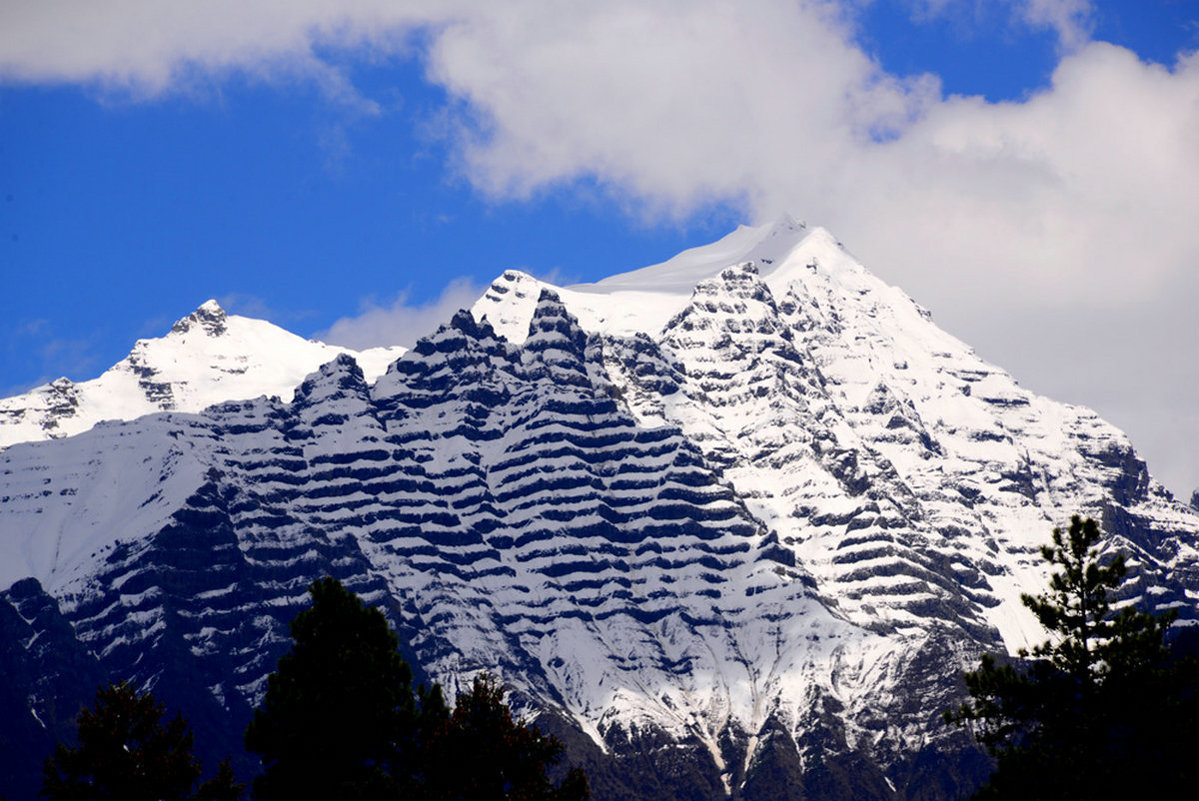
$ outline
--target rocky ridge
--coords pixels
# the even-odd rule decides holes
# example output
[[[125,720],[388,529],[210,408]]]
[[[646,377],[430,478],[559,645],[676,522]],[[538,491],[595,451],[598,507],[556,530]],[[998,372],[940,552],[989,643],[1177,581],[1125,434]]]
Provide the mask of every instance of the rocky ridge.
[[[305,378],[290,402],[268,397],[217,404],[198,414],[163,413],[103,426],[61,441],[15,445],[0,454],[0,587],[54,601],[39,615],[70,622],[60,648],[90,654],[106,675],[135,678],[187,713],[215,753],[233,750],[312,578],[333,574],[387,612],[417,667],[452,690],[480,669],[499,673],[517,705],[564,738],[603,798],[953,798],[985,772],[985,760],[938,717],[961,691],[956,676],[984,650],[1012,650],[1040,636],[1017,602],[1045,580],[1035,552],[1053,526],[1080,512],[1104,519],[1110,548],[1132,555],[1122,599],[1195,619],[1197,515],[1155,484],[1123,435],[1087,411],[1034,396],[933,325],[925,311],[863,270],[828,233],[785,220],[600,284],[558,289],[515,271],[501,275],[479,302],[399,358],[372,384],[344,353]],[[211,333],[216,315],[198,315],[190,324]]]

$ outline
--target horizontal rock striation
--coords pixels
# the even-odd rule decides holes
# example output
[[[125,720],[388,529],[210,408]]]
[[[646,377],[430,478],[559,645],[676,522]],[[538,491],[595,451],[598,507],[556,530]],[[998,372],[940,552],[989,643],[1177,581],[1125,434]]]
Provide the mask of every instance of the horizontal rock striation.
[[[331,574],[386,612],[419,674],[454,691],[484,669],[502,678],[517,709],[560,736],[591,775],[597,798],[954,798],[970,790],[989,768],[983,755],[939,716],[961,699],[960,673],[986,651],[1013,651],[1043,636],[1018,599],[1045,584],[1037,547],[1076,512],[1103,520],[1106,552],[1125,551],[1131,567],[1118,599],[1197,621],[1199,516],[1156,484],[1124,436],[1088,411],[1036,397],[932,324],[927,312],[865,272],[827,233],[784,222],[598,285],[557,289],[511,270],[481,298],[370,381],[352,355],[333,353],[284,400],[276,394],[180,413],[188,385],[165,381],[151,356],[130,355],[131,391],[176,409],[46,442],[13,444],[0,458],[0,665],[13,677],[11,741],[51,743],[99,676],[132,679],[190,717],[208,764],[234,752],[249,775],[239,737],[313,579]],[[207,305],[165,337],[202,362],[242,324]],[[46,390],[61,419],[90,396],[58,383]]]

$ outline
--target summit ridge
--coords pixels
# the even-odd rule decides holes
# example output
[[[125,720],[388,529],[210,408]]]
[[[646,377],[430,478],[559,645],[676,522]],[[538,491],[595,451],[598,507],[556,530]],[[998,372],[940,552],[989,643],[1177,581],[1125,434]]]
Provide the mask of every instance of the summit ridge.
[[[374,378],[403,352],[403,348],[379,348],[358,352],[304,339],[268,322],[226,313],[216,300],[210,299],[176,322],[164,337],[138,340],[129,354],[99,377],[78,383],[64,377],[20,395],[0,399],[0,449],[21,442],[55,439],[80,433],[105,420],[128,420],[160,411],[198,412],[215,403],[267,395],[290,396],[296,385],[310,372],[340,353],[349,353],[359,360]]]
[[[192,325],[199,325],[210,336],[220,336],[226,332],[225,323],[228,315],[215,299],[210,299],[198,307],[195,311],[175,323],[171,330],[172,333],[179,334],[185,333],[191,329]]]

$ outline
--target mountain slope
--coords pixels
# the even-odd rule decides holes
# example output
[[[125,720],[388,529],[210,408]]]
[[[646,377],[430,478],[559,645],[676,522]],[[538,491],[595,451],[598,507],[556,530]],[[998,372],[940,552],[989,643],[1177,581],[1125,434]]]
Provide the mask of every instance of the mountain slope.
[[[1151,478],[1124,435],[1088,410],[1037,397],[933,324],[929,315],[900,291],[871,276],[826,231],[785,220],[746,230],[666,263],[561,292],[565,305],[585,324],[615,340],[634,331],[661,345],[680,391],[668,397],[639,386],[648,370],[609,368],[642,423],[678,425],[740,489],[750,507],[815,574],[831,602],[860,625],[899,629],[949,621],[980,637],[979,625],[997,628],[1011,652],[1040,639],[1040,631],[1018,597],[1043,585],[1045,575],[1036,551],[1051,528],[1078,512],[1104,519],[1116,537],[1106,546],[1146,555],[1140,569],[1158,572],[1137,586],[1179,578],[1193,591],[1196,517]],[[518,341],[538,281],[511,271],[496,281],[472,311]],[[1153,596],[1158,609],[1178,605],[1193,620],[1192,603],[1181,588]],[[676,287],[694,281],[694,294],[681,304]],[[722,262],[731,254],[746,260],[732,266]],[[1130,584],[1128,598],[1144,599]]]
[[[452,691],[481,669],[499,674],[517,706],[560,734],[590,771],[600,798],[950,798],[985,774],[986,760],[938,717],[960,694],[959,673],[985,650],[1013,650],[1040,636],[1017,599],[1045,581],[1036,551],[1052,526],[1079,512],[1104,519],[1107,547],[1132,555],[1121,599],[1196,619],[1198,516],[1155,484],[1123,435],[1087,411],[1034,396],[937,327],[904,294],[872,277],[825,232],[784,220],[598,284],[557,289],[517,272],[504,273],[476,304],[399,358],[372,385],[352,357],[342,353],[303,380],[289,402],[272,396],[221,403],[196,414],[160,413],[49,442],[17,444],[0,453],[0,587],[34,576],[107,675],[135,678],[188,714],[217,758],[236,747],[311,579],[333,574],[387,612],[416,666]]]

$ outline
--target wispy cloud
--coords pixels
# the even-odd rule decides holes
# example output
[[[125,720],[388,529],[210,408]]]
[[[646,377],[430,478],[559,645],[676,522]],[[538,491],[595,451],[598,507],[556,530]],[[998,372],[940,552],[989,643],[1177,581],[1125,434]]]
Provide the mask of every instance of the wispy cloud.
[[[1055,31],[1063,48],[1067,50],[1074,50],[1089,42],[1094,26],[1094,8],[1091,0],[1023,0],[1015,5],[1015,11],[1023,21],[1035,27],[1044,27]]]
[[[46,372],[56,377],[65,376],[75,381],[86,380],[94,377],[109,365],[102,365],[89,340],[70,338],[54,338],[43,344],[37,351]]]
[[[1088,42],[1092,34],[1095,11],[1092,0],[900,0],[906,4],[913,21],[921,23],[937,20],[949,20],[961,35],[975,38],[982,27],[1001,24],[1018,32],[1020,28],[1053,31],[1063,51],[1071,51]],[[867,4],[879,0],[865,0]]]
[[[373,46],[394,48],[401,44],[389,37],[426,17],[418,11],[403,11],[384,1],[355,3],[352,14],[342,10],[343,4],[320,0],[260,0],[254,3],[235,0],[160,2],[153,0],[52,0],[42,3],[7,3],[0,6],[0,77],[27,82],[86,83],[141,99],[201,86],[234,74],[271,83],[306,81],[316,86],[328,99],[374,114],[378,105],[356,91],[342,68],[317,54],[321,47]]]
[[[16,320],[6,331],[0,331],[0,337],[5,357],[27,363],[40,376],[31,382],[0,388],[0,398],[23,393],[32,388],[64,376],[77,381],[95,377],[106,365],[102,365],[90,340],[60,336],[49,321],[43,318]]]
[[[264,300],[257,296],[241,293],[229,293],[216,298],[218,303],[227,313],[260,319],[266,319],[282,324],[289,321],[282,320],[279,314],[272,309]]]
[[[456,278],[449,283],[437,299],[426,303],[408,304],[408,293],[401,293],[392,303],[378,304],[373,298],[362,302],[359,314],[337,320],[330,328],[316,334],[315,338],[329,343],[360,350],[371,347],[401,345],[410,347],[417,339],[434,331],[440,325],[449,321],[453,314],[460,309],[469,308],[485,290],[468,278]]]

